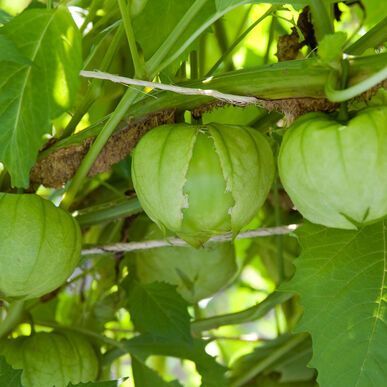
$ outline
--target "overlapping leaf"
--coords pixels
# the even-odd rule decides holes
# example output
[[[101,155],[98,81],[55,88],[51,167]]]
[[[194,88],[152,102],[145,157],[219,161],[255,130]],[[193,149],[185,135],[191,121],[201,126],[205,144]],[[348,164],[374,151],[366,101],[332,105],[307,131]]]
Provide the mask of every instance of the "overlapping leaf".
[[[308,224],[297,231],[303,251],[297,262],[296,275],[286,287],[286,290],[292,290],[300,294],[305,311],[298,330],[311,332],[314,354],[310,365],[318,369],[318,381],[321,387],[331,387],[354,386],[358,387],[383,386],[387,379],[387,336],[386,279],[387,257],[387,221],[383,221],[356,231],[330,229],[320,226]]]
[[[16,370],[11,367],[6,361],[4,357],[0,357],[0,386],[3,387],[22,387],[21,380],[22,370]]]

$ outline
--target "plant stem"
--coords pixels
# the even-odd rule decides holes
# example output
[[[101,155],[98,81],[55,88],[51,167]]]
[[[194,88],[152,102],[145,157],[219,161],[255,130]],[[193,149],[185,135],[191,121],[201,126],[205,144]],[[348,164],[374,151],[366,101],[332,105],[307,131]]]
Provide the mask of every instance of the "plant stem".
[[[329,11],[328,13],[327,6],[323,0],[310,0],[310,8],[312,15],[312,21],[315,28],[318,41],[321,41],[325,35],[334,33],[333,24],[330,18]]]
[[[232,43],[218,60],[212,67],[205,76],[208,77],[212,76],[219,67],[228,57],[240,43],[255,27],[267,17],[273,13],[278,7],[279,6],[273,6],[253,23]]]
[[[120,122],[127,112],[131,104],[134,102],[138,95],[138,89],[127,89],[124,95],[117,106],[115,110],[109,118],[82,161],[67,189],[62,201],[61,206],[66,209],[70,207],[90,169],[104,146]],[[123,18],[130,49],[131,50],[132,58],[138,58],[138,54],[129,13],[124,13]],[[143,68],[141,67],[139,62],[134,59],[135,65],[139,66],[140,75],[143,75]],[[135,76],[139,76],[136,69]],[[122,3],[123,6],[122,0],[117,0]]]
[[[329,76],[324,90],[327,97],[329,101],[336,102],[342,102],[350,99],[370,89],[386,79],[387,79],[387,66],[382,69],[360,82],[350,87],[343,90],[339,90],[335,89],[335,85],[337,80],[337,73],[334,71],[331,72]]]
[[[203,6],[206,4],[207,0],[196,0],[184,15],[176,26],[159,48],[149,60],[146,64],[147,73],[151,75],[150,79],[154,77],[152,76],[157,73],[161,70],[159,67],[160,63],[166,58],[173,46],[183,33]]]
[[[266,50],[263,61],[264,64],[267,64],[269,61],[270,50],[273,42],[274,37],[274,33],[277,21],[277,18],[273,16],[270,24],[269,31],[268,43],[267,44]]]
[[[387,40],[387,17],[386,17],[378,23],[365,34],[351,45],[343,50],[344,52],[350,55],[359,55],[363,54],[363,52],[369,48],[374,48],[381,44]]]
[[[46,3],[47,9],[52,9],[53,7],[53,0],[47,0],[47,5]]]
[[[349,67],[349,63],[347,59],[343,59],[341,66],[342,67],[341,82],[341,89],[345,89],[347,85],[348,81]],[[348,110],[347,101],[345,101],[341,103],[338,116],[338,120],[341,122],[346,123],[348,120]]]
[[[218,328],[222,326],[231,325],[235,325],[244,323],[254,321],[264,316],[277,305],[287,301],[293,296],[292,294],[283,292],[276,292],[271,294],[264,300],[260,303],[240,312],[231,313],[193,321],[191,327],[192,332],[197,335],[201,332]]]
[[[65,209],[69,209],[76,195],[94,162],[97,158],[100,152],[111,135],[114,131],[121,120],[126,114],[129,107],[133,102],[137,96],[137,89],[127,89],[127,90],[112,115],[111,115],[99,134],[88,152],[82,161],[77,171],[69,185],[61,203],[61,207]]]
[[[87,92],[81,104],[75,112],[70,121],[64,129],[60,137],[61,139],[70,136],[75,130],[77,126],[83,117],[101,93],[103,80],[97,80],[92,80]],[[101,62],[100,69],[102,71],[106,71],[109,67],[118,49],[121,42],[122,37],[123,33],[123,28],[122,23],[118,28]],[[99,48],[105,41],[104,38],[98,45],[94,51],[94,55],[93,55],[87,60],[90,62],[93,56],[97,53]],[[89,64],[85,63],[85,67]],[[108,38],[108,35],[105,36]]]
[[[118,3],[120,10],[129,46],[133,62],[135,70],[135,77],[142,79],[145,77],[145,73],[144,64],[138,52],[137,47],[136,41],[134,37],[134,34],[131,20],[130,11],[128,6],[126,0],[118,0]]]
[[[24,308],[24,301],[16,301],[10,304],[6,318],[0,323],[0,339],[7,336],[21,321],[23,316]]]
[[[285,275],[283,253],[283,235],[275,235],[276,253],[277,260],[278,278],[278,285],[282,283],[284,279]],[[280,206],[279,187],[279,179],[277,175],[274,184],[273,189],[274,203],[274,207],[275,225],[278,226],[281,224],[281,210]]]

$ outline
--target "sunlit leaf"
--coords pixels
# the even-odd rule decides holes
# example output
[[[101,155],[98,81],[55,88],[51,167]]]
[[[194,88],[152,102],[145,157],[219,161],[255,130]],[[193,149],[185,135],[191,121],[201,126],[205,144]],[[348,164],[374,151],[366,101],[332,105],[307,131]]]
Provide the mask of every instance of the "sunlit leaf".
[[[346,386],[384,386],[387,374],[385,368],[387,361],[387,336],[386,279],[385,272],[387,265],[387,221],[382,222],[354,231],[331,229],[316,225],[308,224],[297,231],[303,251],[296,264],[296,275],[285,288],[299,293],[304,307],[304,315],[298,330],[311,332],[314,353],[311,365],[318,369],[318,381],[321,386],[339,387]]]
[[[10,172],[13,186],[27,187],[29,171],[35,161],[37,153],[43,142],[43,135],[51,132],[50,120],[63,112],[72,105],[78,85],[78,76],[81,64],[80,35],[68,11],[63,7],[56,10],[38,9],[28,10],[17,16],[2,28],[2,35],[12,41],[23,55],[33,62],[32,66],[20,63],[0,62],[0,160]]]

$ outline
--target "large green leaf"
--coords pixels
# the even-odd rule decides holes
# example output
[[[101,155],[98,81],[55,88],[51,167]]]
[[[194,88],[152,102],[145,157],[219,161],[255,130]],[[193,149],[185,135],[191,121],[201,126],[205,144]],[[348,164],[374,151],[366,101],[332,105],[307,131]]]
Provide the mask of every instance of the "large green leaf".
[[[187,308],[187,304],[181,296],[176,292],[176,287],[169,284],[158,282],[144,285],[134,281],[129,288],[128,307],[133,323],[137,330],[142,333],[151,333],[161,337],[170,337],[174,339],[180,339],[191,343],[192,339],[190,328],[190,317]]]
[[[0,33],[7,39],[11,40],[25,57],[33,62],[32,66],[20,63],[0,62],[0,160],[6,167],[11,175],[13,186],[27,187],[29,172],[36,159],[37,153],[44,140],[43,136],[51,132],[50,120],[67,110],[71,105],[78,87],[78,76],[81,66],[80,34],[75,25],[69,12],[64,8],[59,8],[55,10],[39,9],[28,10],[14,18],[1,29]]]
[[[4,357],[0,357],[0,386],[3,387],[22,387],[21,380],[22,370],[16,370],[11,367],[5,360]]]
[[[365,387],[385,385],[387,378],[387,332],[386,325],[387,319],[386,298],[387,238],[387,220],[355,231],[331,229],[311,224],[304,225],[297,232],[303,251],[296,264],[296,275],[285,288],[299,293],[304,307],[304,314],[299,327],[299,331],[309,331],[312,336],[314,354],[310,365],[318,369],[318,381],[321,387],[335,387],[350,386]]]
[[[22,65],[30,64],[30,62],[19,50],[12,41],[5,36],[4,35],[0,35],[0,61],[15,62],[15,63],[24,64]]]

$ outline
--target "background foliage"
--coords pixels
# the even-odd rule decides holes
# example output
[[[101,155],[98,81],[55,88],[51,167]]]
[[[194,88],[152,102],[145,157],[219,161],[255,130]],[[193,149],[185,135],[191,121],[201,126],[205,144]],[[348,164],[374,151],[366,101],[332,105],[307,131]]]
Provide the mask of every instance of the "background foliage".
[[[362,36],[369,37],[356,46],[356,54],[364,56],[351,69],[354,77],[385,65],[387,2],[375,0],[338,2],[301,0],[289,4],[285,1],[185,0],[136,0],[127,2],[114,0],[28,1],[0,0],[0,192],[34,192],[58,204],[70,210],[82,226],[84,247],[131,241],[130,227],[141,208],[135,196],[130,175],[130,154],[118,162],[119,142],[114,143],[93,178],[85,176],[113,131],[131,124],[131,119],[145,118],[133,130],[141,133],[164,120],[168,108],[177,108],[177,122],[216,122],[248,125],[267,135],[276,153],[288,123],[298,112],[283,99],[308,96],[322,97],[328,71],[338,65],[343,52]],[[78,268],[60,289],[37,300],[28,301],[10,330],[0,333],[14,337],[54,328],[78,332],[90,340],[100,355],[101,367],[99,380],[78,386],[204,386],[208,387],[237,386],[293,387],[330,386],[383,386],[387,378],[386,363],[386,223],[382,221],[357,231],[335,230],[307,223],[290,235],[278,235],[234,241],[238,269],[232,282],[207,299],[190,306],[171,284],[160,281],[145,285],[136,279],[135,253],[115,253],[84,255]],[[213,75],[218,88],[248,96],[260,89],[258,97],[280,99],[277,111],[252,106],[242,107],[230,105],[203,107],[209,98],[179,96],[78,77],[80,69],[95,70],[172,84],[183,82],[194,83]],[[277,179],[264,206],[246,229],[304,223]],[[72,175],[67,168],[78,170],[71,183],[50,188],[30,179],[31,169],[46,156],[58,149],[65,155],[64,172],[57,158],[48,174],[62,173],[68,181]],[[0,356],[0,386],[21,386],[21,370],[14,370]],[[310,6],[312,24],[306,26],[296,25],[304,6]],[[80,167],[79,162],[85,153],[84,142],[100,133]],[[0,308],[1,325],[8,321],[10,305],[4,302]],[[385,91],[381,89],[369,104],[385,104]],[[326,17],[316,18],[320,6],[327,10]],[[371,40],[367,32],[379,23],[378,29]],[[360,100],[349,106],[353,110],[366,105]],[[278,67],[280,55],[292,56]],[[292,44],[297,46],[295,52],[286,52]],[[82,150],[82,157],[70,151]],[[149,121],[150,114],[162,113]],[[268,77],[256,76],[265,70]],[[335,29],[336,35],[323,37]]]

